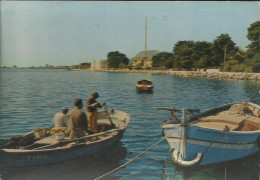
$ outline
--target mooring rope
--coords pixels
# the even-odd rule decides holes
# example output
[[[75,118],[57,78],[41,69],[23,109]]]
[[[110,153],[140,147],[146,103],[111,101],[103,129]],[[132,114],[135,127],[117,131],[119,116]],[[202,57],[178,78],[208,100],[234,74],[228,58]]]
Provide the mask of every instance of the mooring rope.
[[[141,153],[136,156],[127,162],[111,171],[106,173],[103,175],[95,179],[96,180],[98,180],[118,170],[129,164],[138,158],[142,155],[147,152],[160,143],[165,139],[168,137],[182,125],[183,125],[184,122],[183,122],[177,126],[174,130],[170,131],[169,135],[168,135],[164,137],[154,144]]]

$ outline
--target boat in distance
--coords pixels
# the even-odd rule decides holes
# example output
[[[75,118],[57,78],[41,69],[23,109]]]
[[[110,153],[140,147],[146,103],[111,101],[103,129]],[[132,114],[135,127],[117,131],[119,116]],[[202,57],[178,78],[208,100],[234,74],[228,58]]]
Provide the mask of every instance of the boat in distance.
[[[136,88],[141,91],[151,91],[153,88],[154,87],[153,82],[145,79],[141,80],[136,82]]]
[[[53,163],[69,160],[89,155],[111,148],[114,144],[119,142],[130,121],[130,115],[122,111],[112,109],[112,110],[98,112],[98,126],[101,132],[94,134],[88,134],[84,131],[80,129],[73,129],[74,133],[82,135],[74,139],[69,139],[69,132],[66,136],[67,127],[33,129],[34,130],[22,136],[16,138],[12,138],[5,144],[1,145],[0,154],[0,167],[15,167],[32,166]]]
[[[163,133],[170,147],[171,157],[174,163],[178,166],[185,167],[189,167],[205,165],[219,163],[243,158],[258,152],[260,147],[260,106],[250,102],[240,102],[238,103],[234,103],[226,104],[208,109],[202,112],[193,113],[189,118],[185,118],[185,112],[189,112],[189,110],[182,110],[173,108],[171,109],[166,109],[171,111],[171,121],[166,121],[161,125]],[[175,114],[177,112],[183,112],[182,120],[179,120]]]

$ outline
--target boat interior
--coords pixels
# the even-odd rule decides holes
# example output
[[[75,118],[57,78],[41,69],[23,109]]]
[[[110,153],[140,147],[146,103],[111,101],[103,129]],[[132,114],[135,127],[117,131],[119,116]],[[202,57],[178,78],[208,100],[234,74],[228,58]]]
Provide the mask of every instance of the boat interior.
[[[260,129],[260,107],[253,105],[255,104],[247,103],[238,103],[231,106],[229,106],[219,109],[211,111],[199,117],[199,121],[191,125],[193,126],[197,126],[206,128],[222,130],[239,131],[256,131]]]
[[[27,134],[19,137],[10,138],[8,142],[0,146],[2,150],[3,149],[16,149],[33,150],[37,150],[51,148],[62,147],[66,147],[79,144],[80,143],[84,143],[84,144],[92,142],[109,138],[117,133],[119,129],[124,127],[126,123],[125,121],[121,121],[114,117],[110,117],[107,112],[100,112],[98,115],[98,133],[94,134],[89,129],[87,132],[83,130],[78,128],[74,128],[73,131],[77,136],[73,139],[70,138],[70,131],[65,127],[43,128],[34,129],[34,130]]]
[[[147,80],[144,79],[144,80],[137,81],[138,86],[139,85],[143,85],[141,84],[146,85],[152,85],[153,83],[151,81]]]

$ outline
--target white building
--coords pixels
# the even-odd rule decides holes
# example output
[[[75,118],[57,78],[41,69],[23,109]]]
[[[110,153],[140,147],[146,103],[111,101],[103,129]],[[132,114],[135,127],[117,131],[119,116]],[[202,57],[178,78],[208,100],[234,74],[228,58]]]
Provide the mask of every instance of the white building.
[[[92,61],[91,64],[91,68],[90,66],[91,70],[98,70],[107,69],[108,68],[107,64],[107,60],[95,60],[97,61]]]

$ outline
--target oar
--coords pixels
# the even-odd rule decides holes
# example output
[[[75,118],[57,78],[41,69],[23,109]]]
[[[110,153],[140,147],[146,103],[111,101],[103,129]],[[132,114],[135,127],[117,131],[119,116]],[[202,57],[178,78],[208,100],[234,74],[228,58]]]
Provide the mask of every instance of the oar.
[[[182,112],[182,109],[173,108],[159,107],[155,107],[155,109],[160,110],[164,110],[176,112]],[[183,109],[188,113],[193,113],[200,112],[200,109]]]

